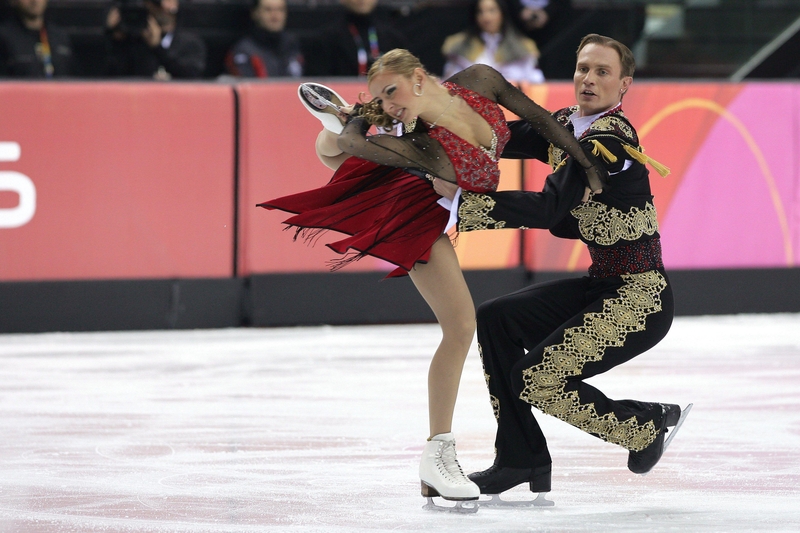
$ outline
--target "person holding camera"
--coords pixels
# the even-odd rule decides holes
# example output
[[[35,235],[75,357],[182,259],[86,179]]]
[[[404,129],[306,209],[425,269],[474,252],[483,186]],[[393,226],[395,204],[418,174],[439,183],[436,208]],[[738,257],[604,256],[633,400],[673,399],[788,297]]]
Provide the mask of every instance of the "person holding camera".
[[[13,15],[0,26],[0,77],[45,78],[68,76],[72,75],[72,48],[69,36],[66,31],[44,19],[48,0],[11,0],[10,4],[14,11]]]
[[[109,76],[122,76],[145,77],[161,80],[201,78],[205,72],[207,51],[205,44],[199,36],[180,27],[177,23],[179,0],[144,0],[143,4],[125,3],[110,10],[107,17],[106,25],[108,38],[108,61],[106,71]]]

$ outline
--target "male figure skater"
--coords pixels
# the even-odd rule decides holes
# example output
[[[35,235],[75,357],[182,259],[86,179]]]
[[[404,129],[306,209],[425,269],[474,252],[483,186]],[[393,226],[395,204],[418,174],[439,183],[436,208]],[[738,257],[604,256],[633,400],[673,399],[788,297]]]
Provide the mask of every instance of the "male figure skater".
[[[583,240],[593,260],[586,277],[538,284],[481,304],[477,312],[477,333],[490,399],[498,422],[495,462],[489,469],[469,475],[485,494],[498,494],[522,483],[529,483],[530,491],[542,493],[551,491],[551,460],[545,438],[533,414],[531,406],[629,451],[628,469],[641,475],[651,470],[662,456],[668,427],[676,431],[687,411],[677,405],[630,400],[613,400],[583,381],[625,362],[653,347],[667,334],[673,319],[673,295],[662,261],[657,221],[646,162],[664,174],[669,171],[643,154],[636,132],[621,110],[621,100],[630,87],[635,66],[632,52],[617,40],[591,33],[579,45],[574,80],[576,106],[557,111],[554,116],[577,136],[581,143],[604,161],[610,177],[600,193],[584,187],[579,166],[536,134],[526,122],[515,123],[503,157],[548,159],[554,170],[541,192],[508,191],[482,194],[462,191],[438,178],[433,185],[439,193],[456,201],[459,231],[504,228],[547,228],[557,237]]]

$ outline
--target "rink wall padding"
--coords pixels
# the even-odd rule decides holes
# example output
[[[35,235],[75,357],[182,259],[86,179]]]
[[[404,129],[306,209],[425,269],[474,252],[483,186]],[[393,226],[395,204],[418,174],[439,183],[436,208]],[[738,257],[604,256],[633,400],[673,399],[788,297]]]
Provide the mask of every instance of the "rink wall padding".
[[[137,82],[0,82],[0,331],[84,330],[425,321],[433,316],[407,280],[379,281],[393,266],[368,257],[336,273],[328,272],[330,234],[307,243],[281,224],[289,215],[255,207],[258,202],[324,185],[333,173],[316,159],[313,146],[320,124],[297,103],[297,82],[169,83]],[[652,174],[666,267],[673,277],[678,314],[797,311],[800,239],[800,83],[671,83],[636,82],[623,107],[637,128],[646,153],[673,170],[667,178]],[[585,274],[589,259],[583,244],[554,238],[544,231],[499,230],[459,234],[456,251],[477,302],[526,286],[527,282]],[[503,161],[500,189],[540,190],[549,168],[538,162]],[[571,83],[552,83],[523,87],[532,98],[551,110],[570,104],[574,98]],[[366,88],[358,80],[322,80],[351,102]]]
[[[408,277],[383,279],[383,273],[369,273],[299,274],[279,274],[254,276],[249,279],[248,295],[251,312],[251,324],[255,326],[277,326],[331,324],[335,325],[422,322],[434,322],[435,317]],[[476,305],[483,301],[525,287],[530,275],[521,268],[516,269],[465,271],[465,277]]]
[[[69,331],[149,330],[239,327],[245,324],[244,293],[245,280],[237,278],[214,279],[109,280],[77,281],[15,282],[0,283],[0,333],[14,333]]]
[[[157,280],[113,280],[0,283],[0,333],[217,328],[250,326],[263,327],[435,322],[433,315],[408,278],[382,280],[383,272],[329,274],[309,273],[256,275],[249,278]],[[728,269],[699,271],[677,270],[669,273],[675,296],[677,315],[800,312],[800,269]],[[539,282],[580,275],[566,272],[530,272],[523,269],[465,271],[465,276],[476,304]]]

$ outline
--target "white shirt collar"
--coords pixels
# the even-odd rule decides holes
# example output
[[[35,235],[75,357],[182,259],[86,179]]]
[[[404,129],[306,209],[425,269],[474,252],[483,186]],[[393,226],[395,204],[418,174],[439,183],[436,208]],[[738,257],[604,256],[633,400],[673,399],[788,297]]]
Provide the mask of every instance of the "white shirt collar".
[[[589,116],[579,116],[581,110],[578,110],[570,115],[569,121],[573,124],[575,137],[578,138],[586,131],[597,118],[621,106],[621,102],[611,108]]]

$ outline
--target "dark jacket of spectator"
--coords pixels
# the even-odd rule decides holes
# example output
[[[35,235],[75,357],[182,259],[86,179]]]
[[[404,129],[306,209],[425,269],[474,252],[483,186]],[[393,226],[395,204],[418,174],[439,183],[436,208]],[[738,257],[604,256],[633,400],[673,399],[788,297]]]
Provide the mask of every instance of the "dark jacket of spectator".
[[[249,34],[237,42],[229,52],[226,58],[226,68],[229,74],[242,77],[299,77],[303,75],[303,58],[298,40],[291,32],[271,32],[261,28],[253,28]]]
[[[27,29],[16,16],[10,15],[6,21],[0,25],[0,76],[29,78],[63,77],[72,75],[72,66],[73,58],[72,47],[69,36],[64,30],[53,24],[45,22],[43,31]],[[43,37],[48,41],[50,52],[51,76],[48,76],[47,57],[43,43]]]
[[[355,76],[364,75],[377,57],[390,50],[397,48],[407,48],[407,40],[401,33],[377,18],[374,11],[367,15],[361,15],[347,11],[332,23],[322,28],[317,38],[311,42],[305,54],[305,76]],[[359,53],[366,62],[359,61]]]
[[[200,37],[191,32],[178,27],[174,32],[162,38],[162,44],[154,48],[149,47],[139,35],[127,35],[120,39],[109,39],[109,56],[107,70],[108,75],[113,76],[154,77],[159,70],[166,71],[172,78],[187,79],[202,77],[205,71],[207,53],[205,44]]]

